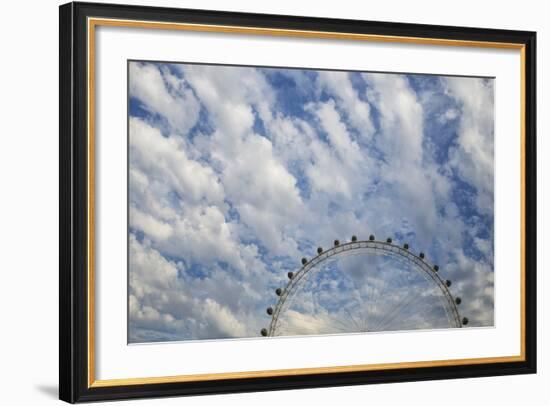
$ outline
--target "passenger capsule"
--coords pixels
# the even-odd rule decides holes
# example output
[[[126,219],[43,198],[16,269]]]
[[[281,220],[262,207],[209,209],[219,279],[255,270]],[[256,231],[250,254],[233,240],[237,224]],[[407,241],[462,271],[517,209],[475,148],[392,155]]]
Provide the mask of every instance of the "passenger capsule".
[[[356,242],[357,240],[357,236],[353,235],[351,238],[352,243],[353,242]]]
[[[272,315],[273,313],[273,309],[272,307],[268,307],[266,311],[268,315]]]
[[[462,320],[462,324],[465,325],[467,325],[469,322],[468,318],[466,317],[465,316]]]
[[[261,335],[265,337],[266,335],[267,337],[267,329],[263,328],[261,331]]]
[[[423,252],[420,252],[419,255],[420,258],[424,259],[425,255]]]
[[[450,280],[446,280],[445,283],[447,287],[450,287],[452,283]]]
[[[392,239],[391,238],[387,238],[386,242],[388,243],[392,243]]]
[[[375,240],[375,236],[374,235],[370,235],[369,238],[370,241],[374,241]]]
[[[438,265],[434,265],[433,268],[434,272],[438,272],[439,268],[439,266]]]
[[[304,258],[301,259],[302,266],[303,265],[305,265],[308,261],[306,260],[308,259],[304,257]]]
[[[460,297],[456,297],[455,299],[455,303],[458,305],[460,305],[462,301]]]
[[[275,291],[276,295],[281,296],[282,292],[282,289],[281,288],[277,288]]]
[[[317,253],[320,254],[323,252],[323,248],[322,247],[318,247],[317,249]]]
[[[340,244],[339,240],[334,240],[334,246],[339,246]]]
[[[289,279],[293,279],[294,275],[294,273],[292,272],[288,272],[287,275]]]
[[[409,244],[407,243],[406,242],[403,246],[404,249],[407,250],[409,249]]]

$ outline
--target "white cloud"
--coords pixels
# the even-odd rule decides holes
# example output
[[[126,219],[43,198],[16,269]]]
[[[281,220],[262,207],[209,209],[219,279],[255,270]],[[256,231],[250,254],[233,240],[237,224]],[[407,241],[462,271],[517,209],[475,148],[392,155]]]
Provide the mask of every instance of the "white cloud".
[[[423,110],[414,91],[409,85],[406,77],[399,75],[391,75],[375,73],[369,73],[362,75],[369,87],[368,93],[370,102],[375,105],[380,115],[380,131],[378,135],[384,139],[379,145],[392,161],[391,165],[410,164],[418,165],[422,163]]]
[[[348,117],[350,122],[361,136],[366,138],[370,138],[374,132],[374,126],[371,120],[371,115],[369,103],[360,99],[358,93],[354,88],[347,72],[341,72],[321,71],[318,76],[319,84],[324,87],[332,94],[338,98],[343,109]]]
[[[476,202],[479,210],[483,213],[491,214],[493,209],[494,155],[494,92],[492,80],[454,77],[447,77],[444,81],[448,95],[456,100],[460,107],[461,111],[459,131],[456,147],[450,150],[450,166],[455,169],[462,179],[476,188],[477,194]]]
[[[220,306],[217,302],[210,298],[207,298],[204,303],[203,312],[204,319],[211,320],[218,330],[220,334],[232,337],[241,337],[245,335],[247,331],[244,325],[236,319],[233,315],[227,308]]]
[[[139,99],[145,108],[151,112],[158,114],[166,118],[170,125],[170,129],[185,134],[196,124],[199,116],[200,107],[198,102],[191,91],[183,80],[172,75],[169,71],[165,69],[161,72],[154,64],[145,64],[138,62],[131,62],[129,65],[129,90],[130,96]]]
[[[190,259],[212,263],[218,260],[225,261],[238,268],[244,268],[244,263],[238,251],[239,245],[229,223],[225,219],[224,189],[218,176],[210,167],[188,158],[181,140],[177,137],[164,137],[159,130],[136,118],[131,118],[130,123],[130,148],[131,160],[130,183],[133,187],[130,192],[130,225],[145,233],[156,245],[170,255],[184,255]]]
[[[210,120],[214,121],[218,129],[222,129],[230,143],[235,137],[242,137],[253,126],[255,110],[262,120],[269,119],[270,112],[268,106],[273,100],[272,90],[260,73],[252,69],[233,67],[194,65],[174,65],[184,74],[187,81],[193,88],[203,104],[208,111]]]
[[[439,116],[439,120],[441,123],[445,123],[449,121],[455,120],[458,116],[459,118],[460,113],[457,109],[453,108],[449,108],[443,113]]]
[[[130,206],[130,215],[132,227],[140,230],[157,241],[165,240],[172,236],[174,231],[171,225],[156,218],[152,214],[146,213],[132,206]]]
[[[138,118],[131,118],[129,125],[131,166],[139,168],[142,174],[147,173],[148,178],[165,184],[175,191],[185,195],[185,199],[194,202],[198,202],[204,199],[208,202],[219,203],[223,200],[223,188],[213,170],[208,166],[188,158],[183,142],[177,137],[164,137],[160,131]]]
[[[494,319],[494,273],[492,268],[492,264],[485,261],[476,261],[466,256],[461,249],[456,249],[453,253],[454,261],[448,264],[448,270],[453,276],[453,286],[452,290],[462,297],[462,302],[459,308],[462,315],[467,316],[470,321],[470,325],[493,325]]]
[[[423,145],[424,133],[424,112],[415,92],[408,83],[407,77],[381,74],[365,74],[364,77],[369,87],[369,98],[379,113],[380,129],[377,135],[376,145],[385,154],[380,176],[385,180],[384,190],[380,197],[373,197],[374,211],[379,217],[382,212],[386,217],[378,218],[379,222],[388,223],[394,231],[401,228],[400,222],[404,219],[412,224],[410,228],[417,234],[423,246],[428,246],[439,231],[437,228],[439,224],[437,202],[447,200],[450,187],[447,179],[439,173],[436,167],[424,153]],[[391,199],[385,199],[389,195]]]
[[[317,120],[319,133],[313,133],[307,148],[309,155],[302,163],[304,172],[307,176],[312,192],[308,203],[316,212],[317,222],[321,216],[320,209],[327,214],[331,201],[337,201],[345,207],[353,206],[357,204],[365,190],[374,179],[376,175],[372,160],[352,137],[343,118],[336,108],[334,100],[330,99],[326,102],[311,103],[306,106],[306,110]],[[320,135],[326,133],[326,140]]]
[[[220,165],[220,178],[223,183],[227,198],[239,213],[242,222],[254,232],[255,236],[275,254],[296,250],[296,242],[291,238],[284,238],[283,230],[289,221],[297,221],[303,209],[299,192],[296,186],[296,180],[277,156],[269,139],[255,133],[253,129],[255,115],[269,124],[273,119],[271,108],[274,97],[263,76],[254,70],[189,66],[184,69],[186,77],[207,109],[216,129],[212,135],[200,138],[196,144]]]
[[[345,125],[341,120],[340,116],[336,110],[334,100],[329,100],[328,102],[320,104],[318,109],[315,113],[320,121],[322,126],[329,136],[330,143],[339,157],[342,163],[349,165],[354,165],[358,164],[362,157],[358,144],[352,140]]]
[[[131,271],[130,276],[130,291],[129,302],[130,320],[136,332],[142,330],[165,331],[164,340],[174,335],[192,336],[196,338],[210,338],[215,336],[232,337],[239,337],[252,333],[227,305],[221,304],[208,296],[211,292],[204,292],[202,280],[194,280],[186,271],[184,267],[166,259],[156,250],[146,243],[141,243],[131,234],[129,242]],[[156,337],[162,340],[161,334]]]

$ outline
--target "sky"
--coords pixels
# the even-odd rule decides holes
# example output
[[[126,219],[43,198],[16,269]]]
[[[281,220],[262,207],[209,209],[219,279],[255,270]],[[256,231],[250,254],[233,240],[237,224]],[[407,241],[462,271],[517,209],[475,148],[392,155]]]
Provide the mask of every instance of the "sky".
[[[413,252],[423,251],[430,263],[439,265],[441,276],[452,281],[451,293],[462,298],[459,310],[475,326],[493,326],[494,290],[493,248],[494,166],[494,79],[424,75],[247,67],[130,61],[129,66],[129,239],[129,343],[165,341],[254,337],[270,323],[265,308],[276,305],[275,289],[288,283],[287,272],[299,270],[301,257],[314,258],[317,246],[330,247],[335,238],[347,242],[353,234],[364,240],[372,233],[380,239],[391,237],[397,245],[407,242]],[[372,298],[373,289],[384,298],[410,297],[410,292],[429,292],[420,279],[404,283],[402,275],[412,273],[391,259],[365,255],[357,267],[357,258],[332,262],[308,280],[287,313],[296,334],[323,333],[333,320],[344,320],[345,304],[367,308],[365,298]],[[425,301],[409,313],[397,312],[409,322],[388,329],[410,328],[412,315],[432,314],[417,323],[415,328],[440,328],[440,322],[427,294]],[[367,331],[377,323],[348,316],[357,331]],[[369,306],[371,320],[381,307]],[[381,283],[393,289],[382,295]]]

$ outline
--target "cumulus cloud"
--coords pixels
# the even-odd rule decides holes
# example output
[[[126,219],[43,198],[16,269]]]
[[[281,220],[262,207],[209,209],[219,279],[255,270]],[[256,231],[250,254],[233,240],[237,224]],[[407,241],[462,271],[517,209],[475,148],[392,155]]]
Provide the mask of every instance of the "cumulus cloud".
[[[133,62],[129,66],[131,100],[129,125],[130,159],[129,172],[130,342],[254,336],[269,323],[264,308],[275,303],[274,288],[286,283],[286,272],[296,270],[301,256],[313,257],[317,246],[329,246],[335,238],[345,239],[354,234],[364,238],[372,232],[381,238],[388,236],[425,252],[431,262],[440,264],[442,274],[453,280],[453,292],[463,298],[462,308],[475,326],[493,324],[493,206],[492,81],[469,78],[438,78],[431,80],[412,75],[304,71],[300,70]],[[289,310],[288,324],[295,333],[313,334],[358,330],[359,319],[345,326],[346,298],[358,308],[369,305],[366,299],[400,283],[402,289],[387,296],[386,305],[402,306],[408,325],[385,320],[382,307],[370,305],[368,317],[387,329],[436,328],[444,315],[425,306],[433,300],[428,289],[396,272],[379,272],[369,278],[365,263],[352,261],[326,271],[330,277],[311,279],[294,307]],[[370,269],[400,269],[398,265],[375,259]],[[410,292],[420,292],[414,305],[404,306]]]
[[[450,164],[464,181],[475,187],[477,192],[476,201],[478,210],[483,213],[491,214],[493,206],[494,158],[494,95],[493,80],[487,79],[466,78],[450,77],[444,81],[449,96],[456,100],[461,111],[458,138],[455,145],[449,152]]]
[[[131,227],[149,236],[157,247],[172,255],[185,255],[192,260],[214,262],[218,260],[227,262],[241,269],[245,264],[235,248],[238,243],[232,233],[231,225],[225,219],[224,191],[218,175],[208,166],[189,158],[179,137],[164,137],[158,129],[137,118],[132,118],[129,125],[130,139],[130,223]]]
[[[368,102],[361,100],[358,93],[354,88],[349,78],[349,74],[345,72],[336,72],[324,71],[319,73],[318,78],[320,86],[324,87],[339,100],[339,104],[349,119],[351,124],[362,137],[368,138],[373,134],[375,129],[371,119],[370,106]]]
[[[241,336],[251,333],[227,305],[221,304],[209,296],[210,292],[205,292],[200,281],[195,281],[191,278],[181,276],[187,271],[183,265],[168,260],[146,242],[139,242],[132,234],[129,240],[130,278],[129,314],[130,318],[130,341],[134,341],[140,334],[139,330],[164,332],[173,337],[190,335],[196,338],[229,337]]]
[[[164,117],[170,125],[170,129],[185,134],[195,125],[198,119],[199,111],[199,104],[192,91],[186,84],[184,80],[173,75],[166,67],[160,69],[154,64],[142,64],[138,62],[132,62],[129,66],[129,91],[130,97],[135,98],[140,101],[144,109],[150,112]]]
[[[146,174],[147,178],[161,183],[174,190],[185,193],[186,199],[195,202],[203,200],[209,202],[218,203],[223,200],[223,188],[213,170],[208,166],[189,158],[185,150],[185,145],[176,137],[164,137],[158,129],[137,118],[131,118],[129,125],[131,166],[140,170],[142,174]]]

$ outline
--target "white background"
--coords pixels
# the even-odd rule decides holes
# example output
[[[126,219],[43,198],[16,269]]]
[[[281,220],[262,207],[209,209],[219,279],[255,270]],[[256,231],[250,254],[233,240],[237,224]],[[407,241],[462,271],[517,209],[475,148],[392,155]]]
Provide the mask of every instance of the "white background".
[[[58,1],[43,1],[13,2],[2,8],[3,19],[0,29],[2,60],[0,64],[0,99],[3,107],[0,123],[0,176],[1,181],[0,218],[0,276],[0,353],[1,403],[38,405],[57,402],[57,335],[58,197],[58,95]],[[503,2],[462,1],[442,7],[439,2],[417,1],[355,2],[351,0],[332,2],[279,0],[274,2],[196,0],[192,1],[150,1],[133,3],[302,15],[533,30],[538,31],[538,109],[540,117],[538,123],[538,204],[541,209],[549,191],[543,188],[545,170],[549,164],[541,158],[550,154],[550,143],[543,135],[548,132],[548,119],[542,117],[542,112],[547,111],[546,95],[550,90],[544,71],[548,71],[547,39],[550,34],[550,25],[545,19],[544,2],[524,1],[508,6]],[[352,387],[186,398],[186,404],[193,405],[231,404],[256,405],[312,403],[356,403],[375,402],[438,405],[442,403],[453,405],[492,403],[497,404],[521,404],[528,400],[535,404],[544,404],[550,395],[548,388],[550,360],[543,341],[548,339],[547,327],[541,322],[550,303],[541,294],[550,288],[542,271],[545,267],[543,248],[545,234],[550,226],[539,209],[538,249],[539,253],[539,375]],[[123,404],[181,404],[182,398],[128,402]]]
[[[320,41],[312,39],[197,33],[105,27],[97,27],[96,32],[96,155],[98,159],[96,170],[96,355],[96,379],[182,375],[202,373],[266,370],[485,357],[511,356],[520,354],[519,331],[520,206],[519,151],[520,54],[519,50],[482,50],[478,48],[442,47],[350,41]],[[127,274],[117,271],[127,269],[127,196],[127,141],[126,76],[128,59],[188,61],[382,71],[424,72],[496,77],[495,92],[498,96],[495,105],[495,269],[495,328],[425,331],[360,335],[339,335],[317,337],[235,340],[159,343],[128,346],[125,327],[127,321],[126,304]]]

